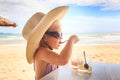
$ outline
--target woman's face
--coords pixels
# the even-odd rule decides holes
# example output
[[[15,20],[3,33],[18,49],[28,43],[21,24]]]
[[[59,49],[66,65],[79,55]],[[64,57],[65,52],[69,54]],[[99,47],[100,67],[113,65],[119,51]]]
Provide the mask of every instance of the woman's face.
[[[46,39],[48,45],[55,49],[58,49],[59,48],[62,37],[62,31],[61,26],[59,21],[55,21],[52,25],[47,31],[45,35],[45,39]]]

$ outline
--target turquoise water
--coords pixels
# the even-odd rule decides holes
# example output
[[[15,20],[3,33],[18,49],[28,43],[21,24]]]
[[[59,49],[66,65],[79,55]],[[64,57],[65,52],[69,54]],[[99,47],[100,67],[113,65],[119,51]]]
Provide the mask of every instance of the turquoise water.
[[[83,34],[80,33],[75,34],[78,35],[80,39],[80,42],[76,43],[79,45],[88,45],[91,44],[89,45],[94,44],[120,44],[120,33],[81,33]],[[21,34],[6,34],[0,33],[0,45],[26,45],[26,41],[22,36]],[[63,40],[67,40],[71,34],[71,33],[67,34],[63,34]]]
[[[26,39],[25,41],[21,34],[6,34],[0,33],[0,45],[26,45]]]
[[[120,44],[120,33],[112,33],[109,32],[105,33],[82,33],[84,34],[78,33],[77,35],[79,36],[80,40],[77,44],[80,45],[89,45],[102,44]],[[67,37],[71,35],[69,34],[66,35],[66,36],[63,37]]]

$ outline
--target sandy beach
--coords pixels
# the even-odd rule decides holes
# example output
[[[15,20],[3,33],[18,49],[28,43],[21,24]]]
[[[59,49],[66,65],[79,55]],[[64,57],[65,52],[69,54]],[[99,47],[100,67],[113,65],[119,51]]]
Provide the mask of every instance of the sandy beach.
[[[25,47],[26,46],[0,46],[0,80],[34,80],[34,75],[33,66],[32,64],[28,64],[26,60]]]
[[[25,47],[26,46],[0,46],[0,80],[34,80],[34,75],[33,64],[28,64],[26,60]],[[120,62],[120,45],[90,45],[86,46],[78,46],[74,48],[74,50],[73,55],[77,55],[74,53],[83,53],[84,50],[86,53],[87,60],[97,62],[101,62],[112,63],[119,64]]]

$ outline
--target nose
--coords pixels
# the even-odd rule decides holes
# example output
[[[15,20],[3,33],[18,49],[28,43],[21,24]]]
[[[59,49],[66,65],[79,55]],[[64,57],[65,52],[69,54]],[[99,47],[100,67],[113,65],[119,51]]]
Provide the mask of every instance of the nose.
[[[60,36],[60,40],[61,39],[64,37]]]

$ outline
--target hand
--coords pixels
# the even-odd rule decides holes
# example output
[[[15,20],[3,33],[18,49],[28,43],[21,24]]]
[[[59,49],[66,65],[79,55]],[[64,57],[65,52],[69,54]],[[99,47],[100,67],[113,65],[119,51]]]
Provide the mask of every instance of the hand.
[[[77,35],[73,35],[71,36],[70,36],[69,40],[73,42],[74,44],[78,42],[80,40],[78,36]]]

